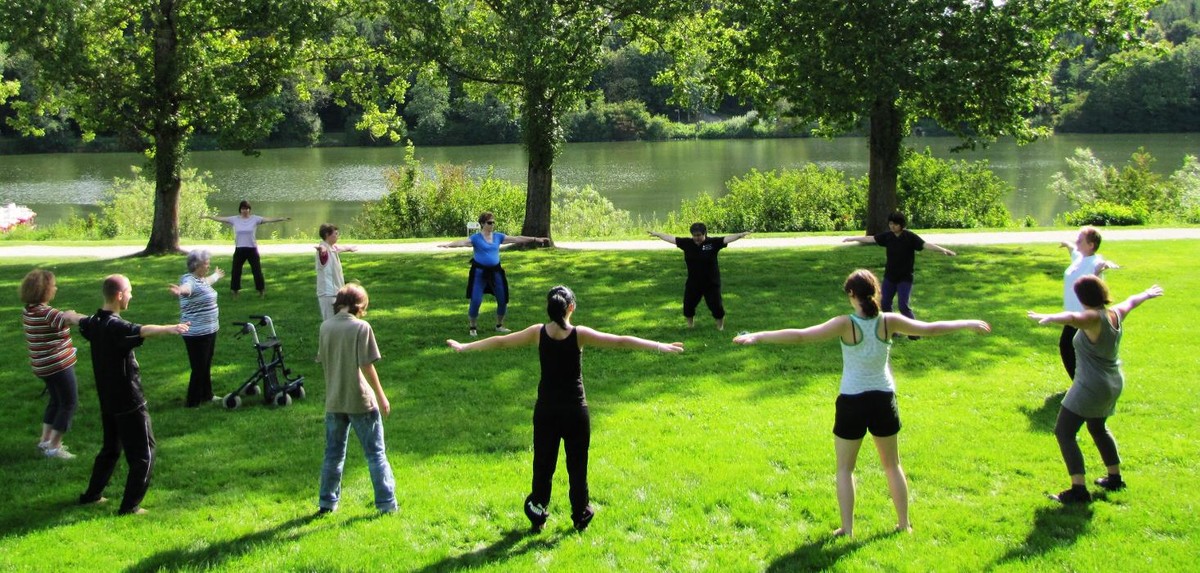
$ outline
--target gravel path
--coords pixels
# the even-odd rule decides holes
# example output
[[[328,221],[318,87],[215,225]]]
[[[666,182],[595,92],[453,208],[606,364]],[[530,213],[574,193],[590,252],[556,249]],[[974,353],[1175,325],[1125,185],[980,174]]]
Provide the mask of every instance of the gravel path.
[[[1055,243],[1074,240],[1074,232],[1070,230],[990,232],[984,233],[918,233],[927,241],[946,246],[1007,244]],[[143,246],[59,246],[24,245],[20,246],[0,246],[0,258],[41,258],[82,257],[107,259],[127,256],[142,250]],[[1163,228],[1159,229],[1102,229],[1103,241],[1162,240],[1200,239],[1200,228]],[[843,246],[842,236],[812,236],[769,238],[751,236],[730,244],[730,248],[781,248],[811,246]],[[657,239],[643,240],[564,242],[555,243],[558,248],[580,250],[639,250],[674,249],[672,245]],[[419,253],[446,252],[437,246],[445,241],[431,242],[373,244],[359,245],[359,253]],[[261,254],[304,254],[313,252],[313,244],[305,243],[288,244],[260,244],[259,249]],[[234,247],[228,245],[205,245],[215,256],[231,256]],[[186,250],[191,248],[186,242],[182,247]]]

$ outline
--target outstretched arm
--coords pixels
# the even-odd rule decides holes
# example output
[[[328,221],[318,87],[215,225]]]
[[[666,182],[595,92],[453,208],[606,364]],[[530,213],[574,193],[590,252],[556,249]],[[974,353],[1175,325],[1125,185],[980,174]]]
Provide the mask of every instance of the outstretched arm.
[[[204,215],[199,218],[203,219],[207,219],[215,221],[224,224],[231,225],[231,223],[227,217],[214,216],[210,215]]]
[[[662,240],[672,244],[676,244],[676,236],[668,235],[664,233],[652,231],[648,231],[650,235],[654,236]]]
[[[1144,291],[1131,296],[1113,308],[1117,312],[1123,317],[1127,316],[1131,311],[1139,306],[1146,301],[1158,297],[1163,296],[1164,292],[1162,288],[1158,285],[1154,285]]]
[[[1034,311],[1027,311],[1027,317],[1036,321],[1039,325],[1054,324],[1069,325],[1081,330],[1093,325],[1098,321],[1099,314],[1094,311],[1087,310],[1080,312],[1066,311],[1055,313],[1038,313]]]
[[[447,243],[438,245],[439,248],[448,248],[467,247],[473,245],[469,239],[462,239],[454,241]]]
[[[590,345],[605,348],[616,348],[650,350],[665,352],[684,352],[683,342],[663,343],[632,336],[608,334],[588,327],[578,326],[576,330],[581,345],[585,346]]]
[[[843,242],[853,242],[867,244],[875,244],[876,242],[874,236],[868,235],[860,236],[847,237],[843,239]]]
[[[927,322],[912,319],[897,313],[885,313],[885,319],[891,331],[906,335],[927,336],[937,336],[961,330],[973,330],[980,333],[991,333],[991,327],[987,322],[980,320],[958,320]]]
[[[514,236],[509,235],[504,238],[503,244],[521,244],[533,242],[538,242],[544,244],[549,244],[549,237],[531,237],[518,235]]]
[[[726,244],[730,243],[745,237],[751,233],[747,230],[746,232],[736,233],[724,236],[723,242]]]
[[[526,346],[537,344],[541,325],[536,324],[519,331],[504,335],[491,337],[467,343],[461,343],[452,339],[446,340],[447,345],[457,352],[477,351]]]
[[[71,325],[78,325],[81,320],[87,316],[72,310],[65,310],[61,312],[61,316],[65,322]]]
[[[181,335],[187,332],[190,328],[190,322],[169,325],[142,325],[140,332],[141,338],[147,338],[164,335],[177,334]]]
[[[957,254],[955,252],[937,245],[930,242],[924,242],[924,248],[936,251],[948,256],[954,256]]]
[[[273,223],[277,222],[290,221],[290,217],[274,217],[272,218],[263,218],[262,223]]]
[[[850,328],[850,320],[845,314],[830,319],[824,323],[801,329],[785,329],[742,334],[733,339],[733,343],[742,344],[772,343],[781,344],[793,344],[831,339],[841,336]]]
[[[1104,271],[1110,269],[1118,269],[1121,267],[1113,261],[1105,260],[1100,260],[1095,266],[1093,270],[1093,274],[1097,276],[1101,276]]]

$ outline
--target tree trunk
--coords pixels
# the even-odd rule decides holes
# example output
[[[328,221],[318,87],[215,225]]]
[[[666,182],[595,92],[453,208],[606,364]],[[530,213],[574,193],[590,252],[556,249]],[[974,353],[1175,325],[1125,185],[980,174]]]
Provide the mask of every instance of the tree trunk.
[[[521,235],[532,237],[550,237],[551,207],[551,197],[553,178],[553,165],[560,143],[553,100],[548,89],[527,85],[523,113],[525,120],[524,139],[528,157],[526,211]]]
[[[151,128],[153,140],[155,187],[154,213],[151,234],[143,255],[160,255],[180,252],[179,241],[178,208],[181,185],[180,173],[184,155],[185,133],[179,122],[180,99],[179,94],[178,43],[176,23],[177,9],[175,0],[159,0],[154,18],[155,33],[154,62],[154,124]]]
[[[867,233],[872,235],[888,230],[887,217],[897,209],[897,179],[902,139],[902,121],[894,99],[877,98],[872,106],[870,118],[869,153],[869,188],[867,201],[866,228]]]

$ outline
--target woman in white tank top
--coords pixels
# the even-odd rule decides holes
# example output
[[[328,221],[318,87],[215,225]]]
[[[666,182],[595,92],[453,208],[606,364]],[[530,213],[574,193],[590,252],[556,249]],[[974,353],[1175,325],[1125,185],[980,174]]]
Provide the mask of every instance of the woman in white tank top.
[[[963,320],[924,322],[893,313],[880,313],[880,289],[878,279],[869,270],[859,269],[850,274],[843,286],[854,313],[834,317],[821,324],[801,329],[788,329],[741,334],[733,340],[739,344],[755,344],[761,342],[788,344],[840,339],[843,357],[843,369],[834,428],[837,463],[837,495],[842,526],[833,532],[833,536],[852,536],[855,495],[854,469],[863,438],[869,429],[872,435],[886,475],[889,489],[897,514],[897,531],[911,531],[908,513],[908,486],[898,455],[899,418],[895,403],[895,385],[889,363],[892,335],[935,336],[961,330],[973,330],[983,333],[990,332],[990,326],[982,320]]]

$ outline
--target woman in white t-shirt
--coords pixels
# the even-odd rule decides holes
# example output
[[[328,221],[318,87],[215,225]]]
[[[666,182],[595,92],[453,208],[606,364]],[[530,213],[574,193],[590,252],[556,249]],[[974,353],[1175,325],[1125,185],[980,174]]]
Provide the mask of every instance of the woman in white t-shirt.
[[[202,216],[205,218],[229,225],[233,228],[235,235],[235,248],[233,257],[230,288],[234,297],[237,297],[241,287],[241,278],[244,264],[249,261],[256,288],[261,298],[264,294],[265,286],[257,245],[256,234],[257,226],[266,223],[289,221],[290,217],[267,218],[251,214],[251,206],[248,201],[242,200],[239,206],[239,215],[228,217]]]

